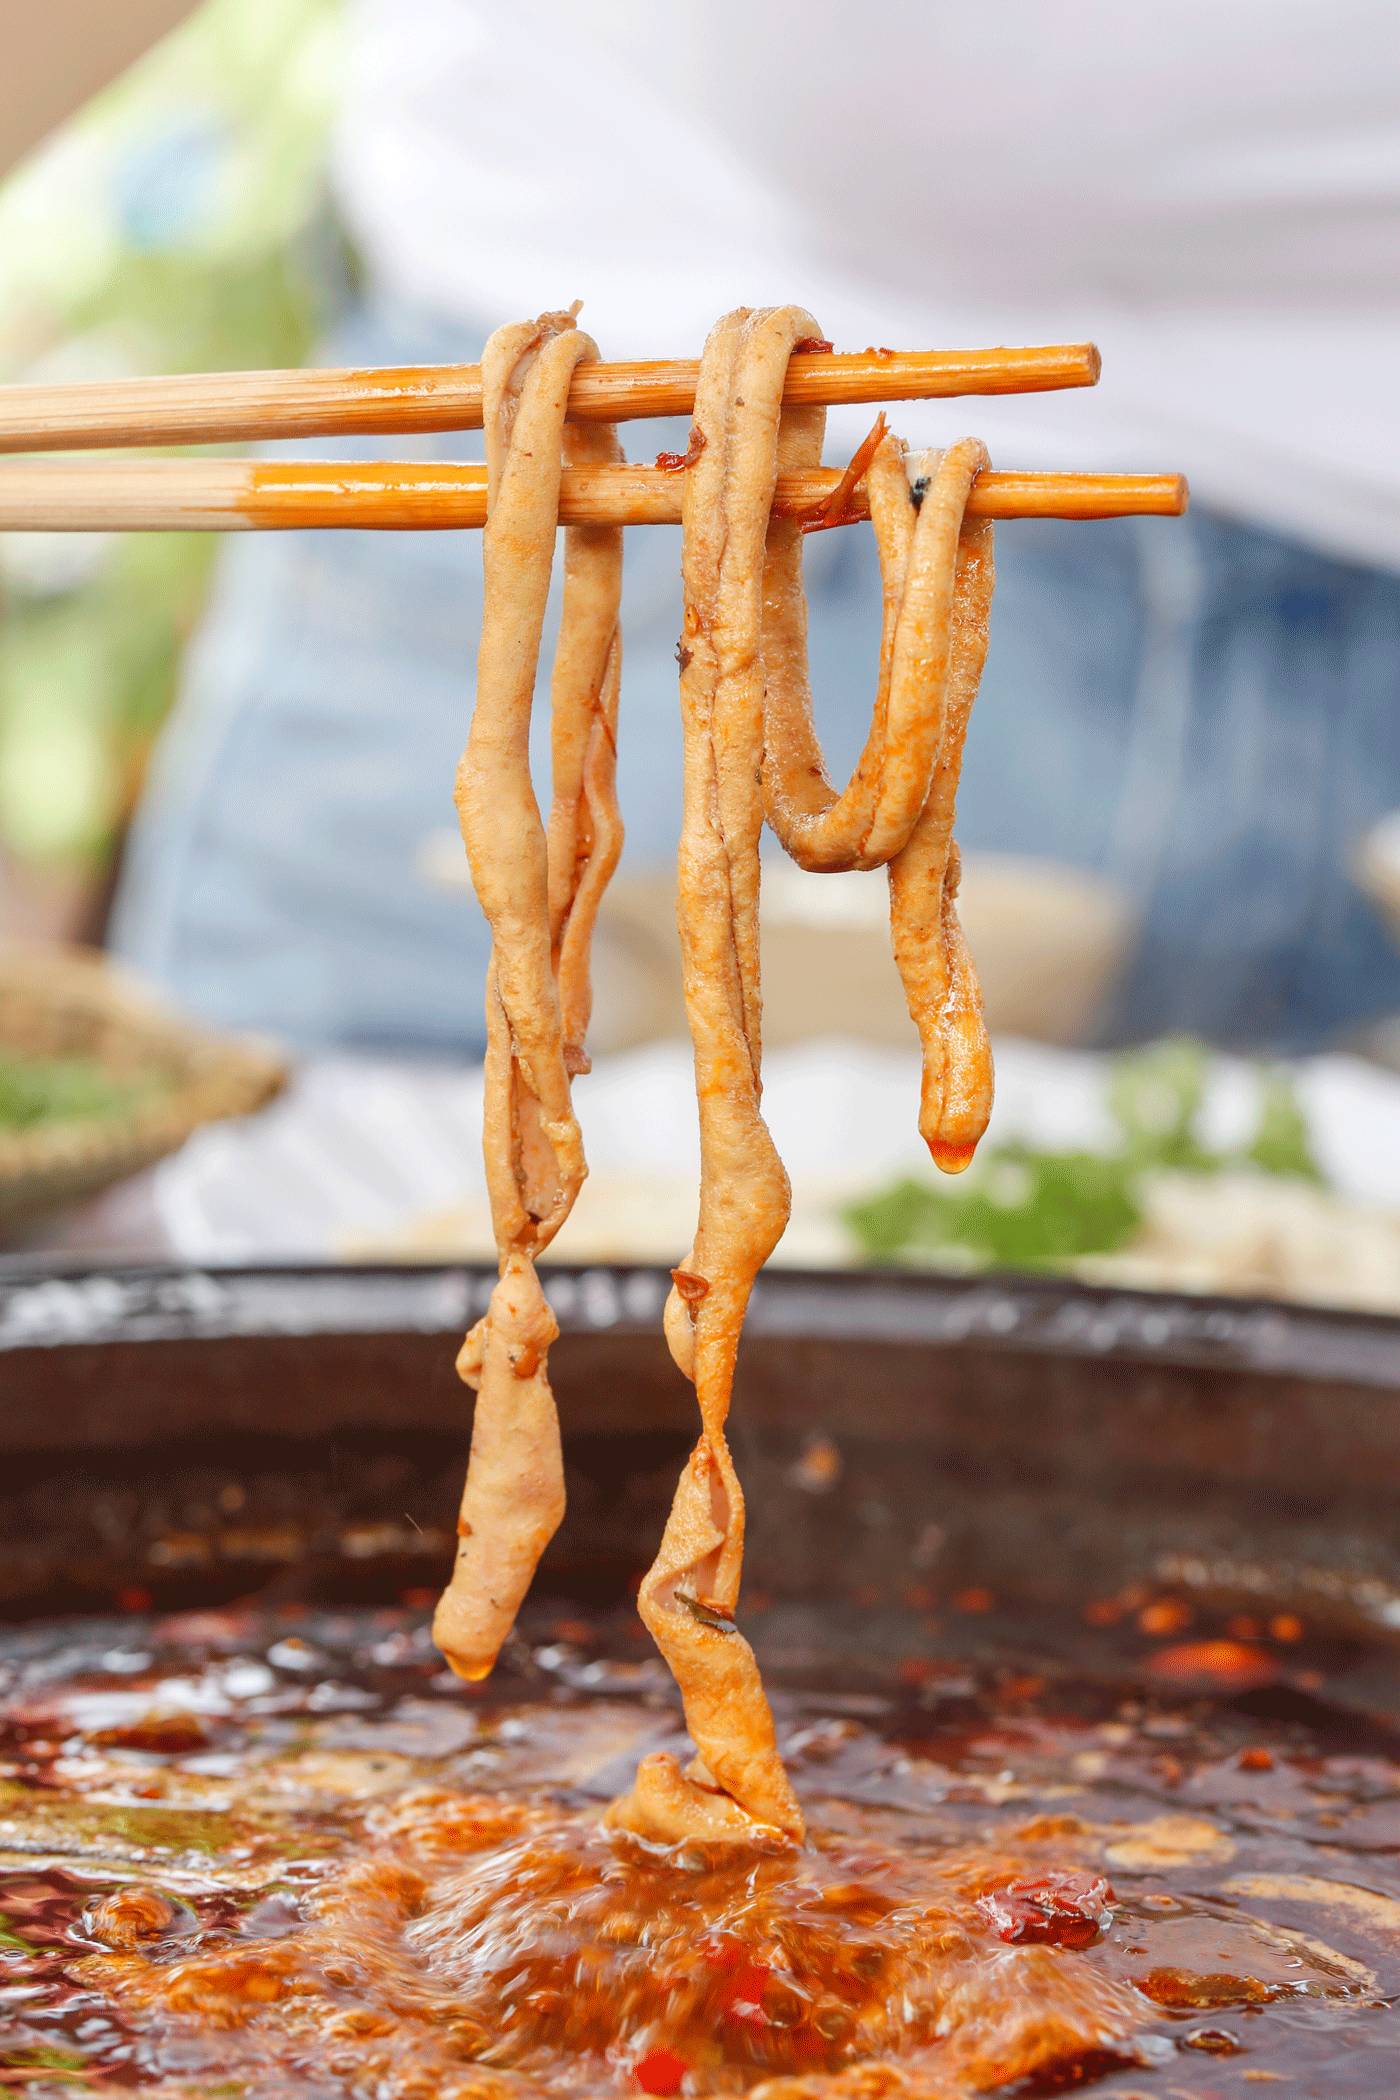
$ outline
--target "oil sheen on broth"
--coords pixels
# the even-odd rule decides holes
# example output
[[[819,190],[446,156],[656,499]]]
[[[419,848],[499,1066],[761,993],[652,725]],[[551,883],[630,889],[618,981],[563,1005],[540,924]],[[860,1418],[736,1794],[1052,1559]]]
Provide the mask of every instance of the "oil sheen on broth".
[[[1156,1642],[1157,1658],[1187,1653],[1188,1686],[1150,1667],[1157,1690],[1114,1686],[1101,1665],[1039,1679],[979,1655],[995,1626],[969,1599],[938,1664],[911,1659],[887,1693],[776,1694],[778,1743],[807,1810],[807,1844],[658,1846],[601,1819],[640,1754],[679,1748],[664,1675],[633,1621],[535,1620],[490,1683],[467,1695],[434,1653],[421,1612],[262,1615],[237,1610],[57,1626],[3,1638],[5,1790],[0,1795],[0,2068],[21,2091],[428,2096],[760,2092],[766,2096],[1035,2094],[1081,2088],[1134,2094],[1381,2093],[1400,1978],[1400,1776],[1387,1735],[1290,1688],[1323,1675],[1328,1658],[1294,1642],[1249,1650],[1207,1626],[1191,1644]],[[1280,1719],[1260,1721],[1259,1685],[1269,1665]]]

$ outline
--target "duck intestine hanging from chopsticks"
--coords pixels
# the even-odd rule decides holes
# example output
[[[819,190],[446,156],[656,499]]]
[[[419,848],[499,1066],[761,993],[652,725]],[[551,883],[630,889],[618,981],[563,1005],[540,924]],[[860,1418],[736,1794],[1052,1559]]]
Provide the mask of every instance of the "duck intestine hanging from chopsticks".
[[[658,1558],[641,1586],[639,1610],[678,1680],[698,1758],[688,1774],[666,1755],[648,1758],[614,1818],[656,1839],[738,1833],[757,1823],[799,1837],[803,1819],[781,1763],[754,1656],[736,1624],[745,1510],[725,1435],[742,1321],[756,1275],[780,1238],[790,1210],[787,1179],[761,1114],[761,1001],[758,948],[760,831],[765,813],[788,853],[814,870],[889,866],[896,954],[925,1051],[921,1127],[940,1165],[965,1165],[991,1111],[991,1062],[976,984],[957,925],[951,824],[963,735],[983,657],[992,575],[990,528],[961,522],[984,450],[970,441],[915,462],[912,481],[899,441],[885,437],[870,462],[869,489],[885,590],[880,672],[870,735],[852,781],[839,798],[829,786],[812,727],[799,523],[771,517],[776,474],[820,463],[825,412],[781,406],[784,372],[794,343],[819,333],[811,315],[791,307],[729,314],[712,332],[702,360],[695,419],[704,441],[687,476],[683,523],[684,625],[680,651],[685,780],[678,899],[686,1006],[694,1045],[701,1142],[700,1223],[667,1307],[666,1332],[676,1363],[695,1384],[703,1430],[679,1485]]]
[[[760,1112],[759,841],[764,816],[798,864],[816,870],[888,867],[895,955],[924,1052],[920,1127],[938,1164],[953,1172],[967,1163],[991,1112],[991,1062],[976,981],[956,917],[958,862],[951,831],[963,740],[984,654],[993,571],[990,525],[964,516],[985,452],[973,440],[910,461],[894,437],[874,443],[866,478],[883,575],[884,617],[872,728],[852,780],[839,796],[828,782],[811,720],[799,521],[772,515],[776,476],[820,464],[825,410],[781,402],[793,346],[821,334],[810,314],[790,307],[731,313],[713,330],[702,358],[683,499],[684,627],[679,650],[685,778],[677,899],[687,1011],[694,1046],[702,1157],[699,1224],[665,1312],[671,1354],[695,1385],[702,1424],[639,1607],[678,1681],[698,1758],[686,1773],[667,1755],[647,1759],[613,1819],[657,1840],[769,1831],[793,1840],[803,1829],[751,1648],[736,1626],[744,1531],[744,1503],[725,1435],[742,1321],[754,1281],[788,1221],[789,1183]],[[434,1628],[454,1667],[473,1677],[489,1670],[563,1506],[562,1466],[543,1356],[554,1333],[532,1261],[564,1220],[585,1170],[568,1080],[582,1064],[588,931],[616,852],[611,760],[617,673],[615,532],[578,549],[578,626],[568,596],[555,680],[555,812],[546,846],[528,776],[528,723],[557,501],[568,375],[587,349],[568,315],[495,335],[485,361],[492,503],[486,532],[486,607],[476,714],[458,789],[473,876],[497,944],[488,994],[486,1164],[503,1270],[489,1312],[463,1348],[462,1371],[480,1387],[459,1559]],[[586,722],[596,771],[577,759]]]
[[[485,591],[475,710],[457,784],[457,803],[476,892],[494,935],[487,987],[484,1131],[485,1168],[501,1271],[487,1314],[466,1339],[457,1368],[478,1396],[454,1572],[434,1617],[434,1636],[455,1671],[472,1680],[489,1673],[565,1505],[558,1420],[547,1376],[547,1351],[558,1332],[536,1276],[535,1259],[566,1219],[587,1171],[571,1098],[571,1077],[586,1069],[590,944],[597,908],[622,846],[615,782],[622,535],[616,528],[573,528],[566,536],[564,605],[551,687],[553,802],[546,835],[529,775],[529,727],[555,544],[562,467],[611,463],[622,457],[612,425],[565,423],[568,389],[576,366],[598,354],[570,311],[501,329],[490,338],[483,359],[490,506],[483,548]]]

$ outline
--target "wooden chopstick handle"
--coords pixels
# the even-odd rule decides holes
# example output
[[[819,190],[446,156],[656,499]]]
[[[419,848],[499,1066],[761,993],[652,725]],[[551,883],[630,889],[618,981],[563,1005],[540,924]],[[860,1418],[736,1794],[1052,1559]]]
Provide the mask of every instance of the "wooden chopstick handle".
[[[72,531],[294,529],[471,529],[485,525],[486,473],[484,465],[387,462],[95,459],[0,465],[0,530]],[[1180,515],[1188,503],[1186,480],[1178,475],[1062,474],[987,471],[978,477],[969,503],[970,514],[989,517],[1090,519],[1135,515]],[[672,524],[680,522],[684,475],[653,467],[621,466],[567,470],[561,484],[560,517],[564,524]],[[834,469],[779,476],[774,508],[782,516],[813,514],[842,478]],[[862,485],[850,512],[852,520],[868,515]]]
[[[323,435],[463,430],[482,427],[482,385],[477,364],[384,368],[196,374],[94,383],[0,387],[0,452],[10,453],[118,446],[248,442]],[[1100,357],[1092,343],[927,352],[798,353],[790,359],[784,399],[796,403],[856,404],[1053,390],[1096,384]],[[694,408],[697,361],[587,364],[574,375],[568,411],[574,419],[612,421],[687,414]]]

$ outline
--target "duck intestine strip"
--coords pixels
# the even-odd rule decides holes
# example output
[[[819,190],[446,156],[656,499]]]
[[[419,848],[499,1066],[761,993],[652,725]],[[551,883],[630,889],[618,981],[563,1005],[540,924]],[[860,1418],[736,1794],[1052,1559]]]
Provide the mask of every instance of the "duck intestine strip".
[[[685,783],[677,902],[687,1011],[693,1041],[701,1141],[700,1222],[665,1312],[671,1354],[695,1385],[703,1430],[679,1483],[659,1553],[640,1590],[640,1612],[678,1681],[697,1758],[686,1772],[665,1753],[644,1759],[633,1791],[612,1809],[613,1820],[655,1840],[751,1835],[757,1825],[795,1840],[803,1829],[751,1648],[736,1627],[745,1509],[725,1435],[742,1321],[757,1273],[783,1233],[790,1203],[787,1179],[761,1114],[761,1007],[758,952],[759,838],[764,814],[798,863],[818,870],[889,866],[894,949],[925,1056],[920,1125],[940,1165],[964,1166],[991,1110],[991,1067],[979,995],[956,915],[957,858],[950,835],[963,736],[983,657],[992,572],[990,528],[964,524],[966,499],[987,455],[971,440],[910,464],[896,439],[879,443],[867,474],[885,592],[880,674],[870,736],[852,781],[839,797],[828,782],[811,721],[799,523],[769,517],[777,473],[819,463],[824,413],[780,406],[787,359],[797,341],[820,333],[809,315],[793,307],[729,314],[710,335],[701,364],[694,422],[705,438],[689,467],[683,505],[685,612],[680,654]]]
[[[622,457],[612,426],[565,423],[569,387],[576,365],[599,355],[570,312],[499,329],[482,356],[488,479],[484,606],[475,710],[455,794],[474,885],[494,938],[488,982],[483,1151],[500,1271],[487,1314],[466,1338],[457,1369],[478,1395],[454,1571],[435,1614],[434,1637],[454,1670],[473,1681],[489,1673],[564,1507],[563,1454],[545,1359],[558,1330],[539,1285],[534,1261],[566,1218],[587,1171],[571,1098],[571,1076],[586,1069],[590,944],[596,910],[621,848],[621,827],[615,792],[621,533],[617,528],[576,528],[567,533],[563,609],[551,688],[554,790],[547,837],[529,776],[529,727],[555,545],[561,466],[606,464]]]
[[[679,1684],[697,1760],[686,1775],[664,1753],[643,1761],[633,1793],[613,1808],[613,1819],[654,1838],[743,1833],[757,1822],[793,1838],[802,1835],[802,1815],[778,1753],[774,1727],[752,1650],[736,1625],[745,1507],[725,1435],[740,1329],[754,1279],[787,1225],[790,1203],[788,1180],[760,1111],[759,842],[762,823],[763,677],[760,650],[764,550],[781,423],[796,420],[819,449],[822,411],[780,411],[782,381],[794,341],[820,333],[808,316],[787,310],[730,314],[711,332],[701,360],[694,421],[706,440],[687,472],[683,503],[684,618],[680,653],[684,788],[677,903],[686,1007],[692,1037],[700,1126],[701,1176],[698,1227],[667,1308],[666,1330],[674,1358],[696,1388],[702,1428],[677,1490],[658,1556],[640,1588],[639,1609]]]
[[[924,1055],[919,1127],[938,1166],[956,1172],[968,1164],[990,1118],[993,1087],[991,1055],[977,981],[955,911],[960,862],[951,834],[965,734],[985,658],[994,569],[992,525],[965,517],[967,499],[988,455],[974,439],[909,459],[900,440],[886,436],[870,462],[867,485],[882,574],[883,612],[879,678],[870,731],[851,779],[839,796],[829,782],[812,722],[799,523],[775,519],[769,533],[765,593],[764,665],[767,681],[764,795],[767,820],[790,856],[805,868],[824,871],[889,867],[893,948]]]

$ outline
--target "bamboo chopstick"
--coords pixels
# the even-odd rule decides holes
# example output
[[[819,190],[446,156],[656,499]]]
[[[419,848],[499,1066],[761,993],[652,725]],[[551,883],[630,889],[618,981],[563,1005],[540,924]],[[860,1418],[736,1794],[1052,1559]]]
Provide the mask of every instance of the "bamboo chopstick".
[[[481,464],[154,459],[97,459],[0,465],[0,530],[85,531],[341,528],[406,529],[481,528],[486,522],[486,468]],[[971,515],[999,518],[1091,519],[1135,515],[1180,515],[1188,504],[1187,484],[1180,475],[1072,474],[985,471],[977,478],[968,507]],[[560,519],[563,524],[647,524],[680,522],[683,473],[628,465],[565,470],[561,482]],[[816,512],[842,479],[835,469],[779,475],[774,512],[791,517]],[[862,483],[847,516],[853,521],[869,515]]]
[[[0,453],[116,446],[241,442],[345,433],[387,433],[481,428],[481,374],[477,365],[195,374],[104,382],[0,387]],[[852,404],[1054,390],[1096,384],[1101,360],[1093,343],[921,352],[795,353],[789,363],[784,399],[794,403]],[[568,410],[575,419],[613,421],[689,413],[694,404],[698,360],[589,364],[575,373]]]

